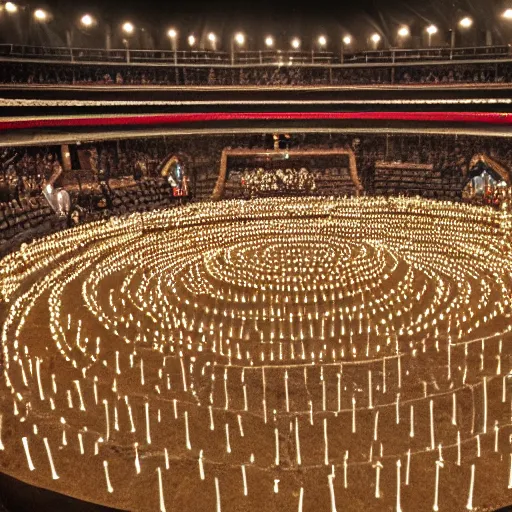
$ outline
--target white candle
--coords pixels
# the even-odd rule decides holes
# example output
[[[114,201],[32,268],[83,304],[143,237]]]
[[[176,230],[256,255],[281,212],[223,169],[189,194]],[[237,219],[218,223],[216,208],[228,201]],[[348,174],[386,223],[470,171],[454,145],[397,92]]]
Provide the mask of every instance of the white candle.
[[[229,398],[227,384],[227,369],[226,367],[224,374],[224,383],[225,401],[225,410],[228,410],[229,406]]]
[[[2,442],[2,428],[3,416],[4,415],[0,414],[0,451],[3,451],[5,448]]]
[[[374,441],[377,441],[378,431],[378,425],[379,411],[377,410],[375,414],[374,421]]]
[[[326,401],[326,384],[325,380],[322,380],[322,410],[325,411],[326,411],[327,406]]]
[[[163,486],[161,468],[159,467],[157,468],[158,476],[159,490],[159,494],[160,512],[166,512],[164,497]]]
[[[409,434],[411,438],[414,438],[414,407],[412,404],[410,407],[410,434]]]
[[[210,430],[214,431],[214,424],[213,413],[212,406],[210,405],[208,406],[210,418]]]
[[[264,423],[267,424],[267,417],[266,396],[266,384],[265,373],[265,369],[262,365],[262,375],[263,395],[263,399],[262,401],[263,405],[264,419]]]
[[[457,417],[456,398],[456,393],[453,393],[452,396],[452,425],[456,426],[457,424]]]
[[[327,465],[329,464],[328,455],[328,441],[327,422],[327,418],[324,418],[323,424],[324,428],[324,464]]]
[[[297,465],[301,465],[300,441],[299,436],[299,432],[298,417],[295,417],[295,435],[296,445],[297,461]]]
[[[45,399],[42,386],[40,372],[40,365],[41,361],[37,356],[36,359],[36,371],[39,394],[41,400],[44,401]]]
[[[483,388],[484,402],[484,406],[483,433],[486,434],[487,432],[487,415],[488,411],[487,398],[487,377],[483,376]]]
[[[474,488],[475,468],[475,464],[471,465],[471,475],[469,492],[468,501],[466,507],[469,511],[473,509],[473,494]]]
[[[499,434],[499,430],[498,421],[495,421],[494,432],[495,430],[495,443],[494,450],[497,454],[498,450]]]
[[[341,410],[341,375],[339,372],[337,375],[337,396],[338,408],[338,412],[342,411]]]
[[[43,438],[43,440],[46,450],[49,461],[50,466],[52,475],[52,479],[54,479],[55,480],[60,478],[56,472],[51,452],[49,444],[47,438]]]
[[[310,399],[309,403],[310,417],[310,424],[313,425],[313,403]]]
[[[230,439],[229,432],[229,425],[227,422],[225,425],[226,443],[226,449],[227,453],[231,453]]]
[[[396,506],[396,510],[397,512],[401,512],[400,494],[401,476],[400,478],[401,461],[399,458],[396,463],[397,477],[397,487]]]
[[[248,411],[248,405],[247,392],[247,388],[245,382],[243,385],[244,403],[244,411]]]
[[[510,454],[510,461],[509,476],[508,489],[512,489],[512,454]]]
[[[437,462],[436,460],[436,473],[435,488],[435,492],[433,510],[436,512],[439,510],[438,501],[439,478],[440,476],[440,468],[444,467],[444,466],[443,462],[438,460]]]
[[[275,435],[275,465],[278,466],[279,466],[280,461],[279,444],[279,433],[277,428],[274,429]]]
[[[356,400],[354,395],[352,398],[352,433],[356,433]]]
[[[349,454],[348,449],[345,453],[344,458],[344,488],[347,488],[348,486],[348,458]]]
[[[103,399],[103,402],[105,411],[106,431],[106,435],[105,437],[108,442],[110,435],[109,416],[108,407],[108,403],[106,399]]]
[[[299,497],[298,512],[303,512],[303,503],[304,493],[304,489],[302,486],[300,489]]]
[[[502,382],[502,403],[505,403],[506,401],[506,382],[507,376],[504,376]]]
[[[143,360],[141,357],[140,366],[140,372],[141,384],[143,387],[145,383],[144,372],[144,365]]]
[[[430,401],[430,422],[431,446],[431,450],[435,450],[434,420],[434,404],[432,398]]]
[[[81,455],[84,455],[84,449],[82,435],[81,433],[78,433],[77,437],[78,437],[79,444],[80,450]]]
[[[380,494],[380,472],[383,466],[381,462],[377,461],[376,465],[374,466],[376,469],[376,475],[375,494],[375,498],[379,499],[381,495]]]
[[[94,380],[93,387],[95,403],[97,406],[98,402],[98,391],[97,386],[98,378],[96,375],[93,380]]]
[[[476,437],[477,443],[477,457],[480,458],[481,454],[481,446],[480,437],[479,433]]]
[[[84,404],[82,395],[79,381],[77,380],[75,380],[73,381],[76,387],[80,402],[80,410],[82,411],[86,411]]]
[[[183,358],[181,357],[180,356],[181,369],[183,384],[184,392],[187,392],[187,385],[186,376]]]
[[[460,466],[461,464],[461,438],[460,431],[458,431],[457,434],[457,465]]]
[[[368,376],[369,396],[369,409],[373,409],[373,405],[372,392],[373,392],[372,385],[372,371],[370,370],[368,370]]]
[[[103,464],[104,468],[105,476],[107,487],[107,489],[109,493],[113,493],[114,490],[111,484],[109,476],[108,466],[108,462],[105,460],[104,459]]]
[[[188,450],[191,450],[191,446],[189,432],[188,413],[188,411],[185,411],[184,414],[185,424],[186,442],[186,446]]]
[[[31,457],[28,444],[28,440],[26,436],[22,438],[22,443],[24,448],[27,460],[28,465],[30,470],[31,471],[35,470]]]
[[[220,494],[219,481],[217,477],[215,477],[215,481],[216,499],[216,512],[221,512],[221,503]]]
[[[244,491],[244,496],[246,496],[248,495],[247,482],[246,474],[245,465],[242,465],[241,467],[243,483]]]
[[[138,443],[136,442],[134,443],[135,455],[135,462],[136,474],[140,474],[141,470],[140,468],[140,464],[138,450]]]
[[[239,428],[241,437],[244,437],[244,433],[242,423],[242,419],[240,414],[237,415]]]
[[[200,450],[198,462],[199,462],[199,468],[200,476],[201,480],[204,480],[205,478],[203,462],[203,450]]]
[[[145,408],[146,428],[146,440],[148,445],[151,444],[150,427],[149,407],[149,403],[147,401],[145,404]]]
[[[331,507],[331,512],[336,512],[335,493],[334,494],[333,480],[334,476],[331,474],[332,475],[328,475],[328,480],[330,493]]]
[[[382,373],[383,377],[383,392],[385,395],[386,391],[386,359],[384,356],[383,361],[383,369]]]
[[[174,415],[175,419],[178,419],[178,413],[177,404],[177,400],[175,399],[173,399],[173,405]]]
[[[398,425],[400,422],[400,393],[397,393],[396,404],[396,424]]]
[[[285,374],[284,378],[285,382],[285,394],[286,406],[286,410],[289,414],[290,409],[289,406],[289,399],[288,380],[288,372],[289,371],[285,370]]]
[[[411,449],[409,448],[407,453],[407,457],[406,472],[405,485],[408,486],[410,481],[410,473],[411,453]]]

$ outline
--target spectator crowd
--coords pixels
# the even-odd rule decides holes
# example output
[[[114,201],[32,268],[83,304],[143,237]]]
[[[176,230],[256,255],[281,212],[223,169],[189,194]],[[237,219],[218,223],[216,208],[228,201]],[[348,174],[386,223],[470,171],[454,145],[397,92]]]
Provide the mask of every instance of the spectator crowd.
[[[132,85],[155,86],[175,85],[188,86],[230,86],[234,85],[273,86],[342,85],[416,84],[508,83],[512,81],[512,65],[503,62],[476,64],[422,64],[408,66],[356,67],[309,67],[305,65],[289,65],[248,67],[194,67],[193,65],[180,67],[156,67],[148,65],[127,66],[119,65],[103,65],[93,66],[82,64],[10,63],[5,62],[0,68],[0,83],[6,84],[77,85]]]

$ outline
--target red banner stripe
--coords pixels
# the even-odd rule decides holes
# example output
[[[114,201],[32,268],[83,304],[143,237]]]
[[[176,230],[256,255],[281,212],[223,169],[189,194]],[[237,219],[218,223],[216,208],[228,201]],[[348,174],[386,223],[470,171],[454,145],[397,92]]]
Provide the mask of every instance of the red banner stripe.
[[[83,117],[79,116],[59,117],[0,119],[0,130],[9,130],[50,127],[77,127],[139,125],[154,125],[224,121],[279,120],[357,120],[380,121],[411,121],[490,124],[508,125],[512,123],[512,113],[478,112],[267,112],[250,112],[246,113],[180,113],[172,114],[99,116]]]

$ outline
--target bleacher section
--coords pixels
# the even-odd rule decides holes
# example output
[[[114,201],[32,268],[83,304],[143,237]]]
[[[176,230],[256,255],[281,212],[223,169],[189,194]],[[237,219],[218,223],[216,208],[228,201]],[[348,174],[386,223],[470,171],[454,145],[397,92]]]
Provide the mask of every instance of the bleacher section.
[[[375,163],[374,188],[375,195],[397,195],[418,196],[435,199],[445,200],[460,201],[462,197],[462,185],[463,177],[460,175],[446,174],[442,174],[440,170],[435,170],[432,164],[390,163],[380,161]]]

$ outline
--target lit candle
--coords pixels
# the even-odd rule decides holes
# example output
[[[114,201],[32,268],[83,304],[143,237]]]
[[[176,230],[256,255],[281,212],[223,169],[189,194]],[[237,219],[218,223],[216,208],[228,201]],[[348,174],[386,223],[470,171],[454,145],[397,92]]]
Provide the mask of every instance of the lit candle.
[[[469,491],[468,500],[466,507],[468,511],[473,509],[473,494],[474,488],[475,470],[475,466],[473,463],[471,466],[471,475]]]
[[[108,463],[105,459],[103,462],[105,476],[107,487],[107,489],[109,493],[113,493],[114,490],[111,484],[109,476],[108,465]]]
[[[158,476],[159,492],[159,496],[160,512],[166,512],[164,497],[163,486],[161,468],[159,467],[157,468]]]

